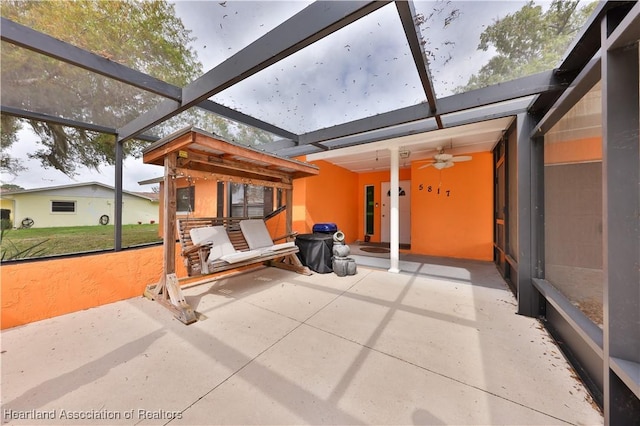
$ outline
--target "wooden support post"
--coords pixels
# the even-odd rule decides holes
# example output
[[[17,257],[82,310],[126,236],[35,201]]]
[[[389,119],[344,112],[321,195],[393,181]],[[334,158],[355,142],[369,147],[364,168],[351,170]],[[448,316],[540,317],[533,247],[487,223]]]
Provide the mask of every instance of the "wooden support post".
[[[165,156],[164,163],[164,215],[163,228],[164,248],[163,269],[165,275],[175,273],[175,248],[176,212],[177,206],[176,193],[177,195],[175,176],[176,178],[177,153],[170,153]]]
[[[311,270],[300,261],[296,254],[290,254],[281,259],[276,259],[268,261],[268,265],[270,266],[295,272],[305,275],[312,275]]]
[[[286,202],[286,235],[293,235],[293,177],[300,178],[317,175],[319,171],[319,167],[298,161],[286,159],[220,140],[213,136],[192,128],[186,128],[161,141],[152,145],[144,151],[143,158],[145,164],[164,165],[163,214],[163,226],[164,242],[162,275],[157,284],[147,286],[144,295],[168,308],[183,322],[187,324],[197,320],[196,314],[186,301],[175,273],[176,243],[176,178],[182,176],[194,178],[213,179],[230,182],[262,185],[283,190]],[[310,275],[310,270],[303,266],[295,254],[290,253],[295,249],[273,253],[265,253],[258,259],[251,259],[238,263],[224,265],[222,260],[218,262],[207,262],[207,256],[204,251],[199,254],[197,263],[195,252],[183,253],[188,263],[188,276],[220,272],[241,267],[247,267],[272,260],[275,266]],[[221,214],[220,220],[207,226],[231,225]],[[218,198],[219,207],[223,207],[226,197]],[[181,242],[185,239],[180,235]],[[236,250],[246,250],[243,247]]]
[[[144,294],[148,298],[155,300],[172,311],[179,320],[186,324],[194,323],[197,319],[194,310],[186,301],[179,285],[175,270],[175,252],[176,240],[175,236],[176,222],[176,184],[175,180],[177,160],[177,153],[169,153],[164,160],[165,169],[164,178],[164,212],[163,235],[164,242],[163,259],[163,274],[156,286],[148,286]]]

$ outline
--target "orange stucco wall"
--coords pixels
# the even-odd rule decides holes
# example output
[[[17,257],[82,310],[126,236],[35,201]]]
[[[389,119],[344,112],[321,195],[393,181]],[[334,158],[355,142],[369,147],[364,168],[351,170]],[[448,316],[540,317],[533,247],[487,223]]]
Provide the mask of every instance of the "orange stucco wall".
[[[492,260],[493,252],[493,230],[492,226],[493,210],[493,169],[491,153],[474,153],[472,161],[457,164],[453,167],[440,171],[432,167],[420,169],[418,164],[412,164],[411,206],[412,212],[411,253],[450,257],[484,260]]]
[[[197,179],[192,182],[195,187],[195,201],[194,212],[190,213],[190,217],[214,217],[218,216],[217,211],[218,207],[217,200],[217,180]],[[275,238],[286,234],[286,215],[283,211],[282,213],[270,219],[267,223],[267,228],[269,229],[271,236]],[[164,213],[164,203],[163,182],[160,185],[160,195],[159,199],[160,211],[159,218],[160,222],[159,231],[161,237],[163,233]],[[177,188],[183,188],[188,186],[188,182],[182,179],[177,184]],[[177,218],[187,217],[185,215],[177,214]]]
[[[292,225],[293,231],[297,232],[301,234],[311,232],[311,228],[307,224],[306,213],[307,179],[298,179],[293,182],[293,221]]]
[[[3,329],[28,323],[141,295],[146,285],[156,283],[162,274],[163,247],[159,246],[72,258],[4,265],[0,270],[2,282],[1,293],[2,302],[1,325]],[[458,164],[452,168],[441,171],[432,168],[418,169],[417,165],[400,171],[400,180],[411,180],[411,194],[412,224],[411,229],[412,253],[473,259],[492,260],[492,224],[493,197],[492,182],[492,155],[488,153],[475,153],[472,161]],[[380,184],[389,180],[389,172],[357,174],[324,161],[318,161],[320,175],[294,181],[293,202],[294,230],[303,233],[311,232],[313,224],[323,222],[335,222],[345,234],[349,243],[364,239],[364,186],[375,185],[376,202],[380,203]],[[196,181],[196,216],[216,216],[216,183],[212,181]],[[282,213],[267,223],[273,236],[284,234],[286,215]],[[187,276],[176,245],[176,271],[179,277]],[[376,218],[376,231],[373,241],[380,240],[380,214],[378,208]],[[441,195],[436,194],[440,185]]]
[[[314,224],[330,222],[336,223],[339,229],[344,231],[347,243],[357,240],[358,230],[358,219],[356,214],[358,202],[358,175],[355,173],[325,161],[312,162],[320,168],[319,175],[294,181],[294,230],[300,233],[311,233]]]
[[[363,241],[365,228],[365,186],[374,185],[374,200],[375,204],[374,211],[374,232],[371,236],[371,242],[380,242],[381,230],[381,207],[382,203],[381,198],[381,184],[384,182],[390,182],[390,171],[383,171],[379,172],[363,173],[358,175],[357,215],[358,222],[357,229],[357,240]],[[399,169],[399,181],[411,179],[411,168]]]
[[[217,217],[217,180],[197,179],[191,183],[195,186],[195,190],[194,212],[191,213],[191,217]],[[164,183],[161,181],[159,195],[159,234],[163,237],[164,209]],[[176,184],[176,188],[184,188],[190,185],[185,179],[179,179]],[[178,215],[178,218],[186,216],[184,215]]]
[[[282,236],[287,233],[286,222],[286,212],[284,211],[266,221],[266,225],[269,232],[272,238],[277,238]],[[280,243],[284,241],[281,240],[275,242]]]
[[[35,262],[26,262],[10,265],[4,265],[0,268],[1,284],[1,328],[4,329],[142,295],[146,285],[158,282],[162,274],[163,246],[135,249],[119,252],[90,255],[78,257]],[[176,272],[179,277],[186,277],[186,270],[177,254]]]

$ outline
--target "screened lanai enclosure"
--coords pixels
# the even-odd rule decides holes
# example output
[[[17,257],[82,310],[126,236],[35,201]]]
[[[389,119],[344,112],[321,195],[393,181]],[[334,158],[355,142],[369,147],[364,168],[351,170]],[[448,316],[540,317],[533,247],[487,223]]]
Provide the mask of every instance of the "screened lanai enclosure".
[[[493,260],[517,297],[517,314],[541,318],[600,405],[609,424],[637,424],[640,417],[640,307],[639,74],[640,4],[633,1],[605,2],[381,1],[257,2],[232,0],[191,2],[45,2],[3,1],[1,7],[2,221],[8,239],[49,226],[47,220],[85,215],[110,236],[105,246],[94,249],[120,253],[142,242],[129,239],[130,230],[159,220],[139,219],[128,194],[158,192],[158,188],[137,184],[162,182],[162,169],[141,163],[142,150],[186,125],[197,127],[235,145],[246,145],[278,157],[325,162],[357,174],[374,171],[387,173],[390,198],[389,220],[385,224],[392,273],[399,272],[399,249],[402,241],[399,192],[404,169],[431,160],[438,152],[461,156],[492,153],[493,181],[488,196],[492,204]],[[112,196],[81,198],[74,188],[78,182],[100,182],[113,188]],[[41,256],[11,256],[3,240],[3,265],[43,261]],[[174,185],[162,185],[164,199],[176,197]],[[82,256],[83,248],[62,252],[61,256]],[[187,192],[183,201],[188,211],[193,196]],[[240,208],[251,208],[246,196]],[[157,234],[144,243],[160,241]]]

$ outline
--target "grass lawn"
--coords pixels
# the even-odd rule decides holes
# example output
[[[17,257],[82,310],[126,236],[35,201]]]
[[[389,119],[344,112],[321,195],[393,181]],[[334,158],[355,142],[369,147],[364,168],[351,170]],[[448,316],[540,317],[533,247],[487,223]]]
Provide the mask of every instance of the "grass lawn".
[[[36,247],[25,253],[19,257],[40,257],[89,251],[109,249],[114,249],[114,225],[105,226],[85,226],[19,229],[4,231],[0,245],[0,252],[4,256],[4,260],[8,260],[17,253],[30,248],[37,244]],[[136,224],[132,225],[123,225],[122,236],[122,246],[126,247],[161,241],[158,235],[158,224]]]

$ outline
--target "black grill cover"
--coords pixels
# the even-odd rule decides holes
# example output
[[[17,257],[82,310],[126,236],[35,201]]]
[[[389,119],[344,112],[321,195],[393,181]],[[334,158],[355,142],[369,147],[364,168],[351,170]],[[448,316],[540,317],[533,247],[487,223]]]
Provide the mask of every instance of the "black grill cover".
[[[314,233],[312,234],[301,234],[297,236],[295,242],[300,250],[297,255],[303,264],[307,266],[312,270],[319,273],[328,273],[333,272],[331,260],[332,256],[333,238],[332,234],[324,233]]]

